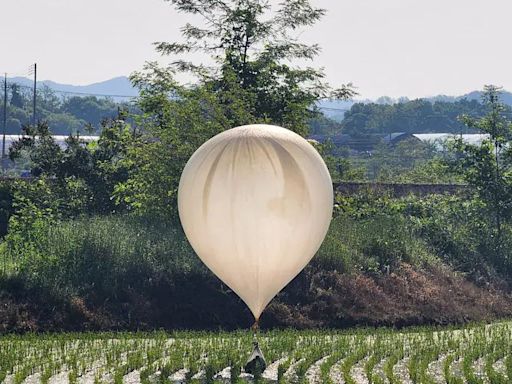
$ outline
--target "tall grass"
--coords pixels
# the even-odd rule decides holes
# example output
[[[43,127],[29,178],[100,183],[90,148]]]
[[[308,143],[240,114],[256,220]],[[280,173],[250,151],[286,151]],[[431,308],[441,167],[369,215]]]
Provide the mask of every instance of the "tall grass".
[[[166,222],[125,215],[84,218],[61,222],[56,225],[42,227],[26,246],[9,248],[9,242],[5,246],[3,257],[13,261],[16,271],[35,283],[64,293],[79,294],[81,290],[88,290],[92,288],[97,292],[113,293],[121,286],[132,286],[163,273],[170,275],[204,271],[199,260],[194,254],[179,226]]]
[[[100,295],[113,297],[120,288],[135,287],[163,274],[171,278],[184,277],[188,275],[209,273],[194,253],[187,241],[179,224],[160,220],[126,215],[88,217],[49,224],[40,221],[26,236],[11,236],[0,251],[4,271],[16,272],[32,283],[63,294],[74,295],[93,290]],[[401,262],[417,263],[433,257],[422,239],[416,235],[410,223],[401,216],[378,215],[357,219],[342,215],[333,219],[328,233],[313,264],[320,269],[347,272],[362,270],[373,272],[386,272]]]
[[[37,226],[28,236],[3,244],[3,250],[0,255],[3,259],[4,269],[18,272],[35,284],[67,294],[76,294],[93,289],[98,293],[112,295],[121,287],[130,287],[163,274],[170,276],[185,276],[190,273],[206,273],[205,269],[191,248],[178,224],[127,215],[90,217]],[[359,270],[383,272],[403,261],[415,263],[432,257],[421,238],[417,237],[408,222],[400,216],[377,215],[370,218],[358,219],[342,216],[335,218],[314,262],[319,268],[344,272]]]
[[[406,262],[415,264],[435,259],[424,240],[417,235],[413,225],[401,215],[383,215],[378,214],[367,218],[354,218],[347,215],[342,215],[333,219],[328,233],[318,253],[318,257],[316,261],[320,267],[341,272],[350,272],[356,270],[364,270],[372,272],[386,272],[401,262]]]

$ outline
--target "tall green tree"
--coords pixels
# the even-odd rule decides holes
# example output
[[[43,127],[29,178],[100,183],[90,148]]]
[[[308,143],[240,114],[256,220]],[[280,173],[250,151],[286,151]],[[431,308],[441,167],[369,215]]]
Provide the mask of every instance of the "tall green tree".
[[[325,10],[312,6],[308,0],[286,0],[273,7],[268,0],[221,0],[217,1],[195,0],[167,0],[181,13],[199,16],[203,20],[197,26],[187,22],[182,28],[183,41],[179,42],[156,42],[157,51],[174,59],[170,67],[173,72],[188,72],[195,76],[198,82],[215,94],[231,126],[257,122],[266,122],[282,125],[303,135],[307,133],[308,120],[317,113],[314,106],[319,99],[328,97],[347,98],[355,93],[349,85],[333,91],[324,80],[324,72],[308,66],[301,67],[290,64],[312,61],[320,51],[319,46],[305,44],[299,41],[298,37],[303,28],[312,26],[324,16]],[[186,59],[188,53],[200,53],[209,57],[209,66]]]
[[[461,121],[470,128],[475,129],[487,134],[487,138],[479,145],[473,145],[458,139],[455,144],[455,148],[458,154],[458,160],[457,164],[466,181],[473,187],[476,194],[484,206],[490,220],[493,230],[491,234],[491,241],[497,256],[502,253],[504,224],[510,222],[512,218],[512,123],[507,117],[506,108],[500,101],[500,94],[501,88],[490,85],[485,87],[482,100],[487,109],[487,114],[481,118],[475,118],[465,115],[461,117]]]
[[[133,74],[132,79],[142,92],[138,103],[144,115],[139,122],[148,133],[145,147],[134,148],[131,159],[132,170],[128,181],[117,188],[119,198],[142,210],[151,208],[161,213],[174,210],[179,177],[186,162],[196,148],[210,137],[223,130],[250,123],[270,123],[283,126],[306,136],[310,119],[319,113],[314,104],[320,99],[329,97],[348,98],[355,93],[349,84],[336,90],[329,87],[321,70],[306,66],[301,67],[292,64],[309,62],[318,54],[320,47],[299,42],[298,37],[303,28],[311,26],[323,16],[326,11],[312,6],[308,0],[284,0],[277,7],[264,0],[166,0],[180,12],[188,16],[200,16],[199,25],[187,23],[181,28],[183,40],[179,42],[156,42],[156,51],[171,58],[171,64],[164,68],[153,62],[147,63],[145,70]],[[195,79],[193,85],[187,86],[175,81],[176,75],[185,72]],[[190,54],[199,54],[207,57],[206,64],[188,60]]]
[[[126,181],[118,183],[115,188],[116,202],[129,206],[138,213],[154,216],[175,217],[177,190],[182,169],[194,151],[206,140],[230,126],[223,109],[214,95],[203,87],[186,88],[173,82],[172,78],[166,76],[155,78],[151,75],[147,78],[139,78],[137,83],[141,90],[139,105],[144,112],[141,116],[136,117],[137,126],[145,127],[143,137],[127,147],[127,155],[121,162],[128,171],[128,177]]]

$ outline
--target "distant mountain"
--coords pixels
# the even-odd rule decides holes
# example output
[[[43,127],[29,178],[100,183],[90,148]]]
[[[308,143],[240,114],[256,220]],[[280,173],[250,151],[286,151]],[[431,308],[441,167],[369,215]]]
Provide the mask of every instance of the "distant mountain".
[[[101,96],[112,96],[117,101],[138,96],[138,92],[136,88],[133,87],[129,79],[125,76],[121,76],[101,82],[95,83],[88,85],[74,85],[58,83],[50,80],[38,81],[38,87],[45,85],[57,93],[73,95],[87,94]],[[22,77],[15,77],[8,80],[10,82],[14,82],[27,87],[31,87],[33,84],[33,80]]]
[[[88,94],[100,96],[111,96],[116,101],[121,101],[138,96],[138,90],[133,87],[127,76],[121,76],[101,82],[94,83],[89,85],[77,85],[63,84],[48,80],[38,82],[38,86],[45,85],[58,93],[72,95]],[[383,96],[376,99],[363,99],[347,101],[337,100],[322,100],[317,105],[326,117],[339,121],[343,120],[344,113],[351,108],[354,103],[366,103],[391,104],[408,101],[408,98],[392,98],[387,96]],[[472,100],[480,100],[482,95],[482,91],[474,91],[461,96],[455,96],[439,95],[425,98],[433,102],[437,101],[452,102],[465,98]],[[15,77],[8,80],[14,82],[30,88],[33,84],[32,80],[24,77]],[[504,103],[512,106],[512,93],[505,90],[502,94],[502,100]]]

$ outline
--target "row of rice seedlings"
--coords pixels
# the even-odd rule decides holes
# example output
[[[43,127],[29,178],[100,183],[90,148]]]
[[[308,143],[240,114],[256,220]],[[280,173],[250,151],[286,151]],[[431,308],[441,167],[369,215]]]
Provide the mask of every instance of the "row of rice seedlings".
[[[474,366],[475,362],[485,355],[486,351],[486,338],[487,336],[484,328],[473,330],[473,334],[470,343],[463,353],[462,368],[465,379],[468,384],[484,384],[484,379],[478,375],[475,371]]]
[[[386,361],[383,367],[385,376],[389,383],[390,384],[401,384],[401,381],[399,377],[395,375],[394,371],[394,367],[397,365],[398,361],[402,360],[405,356],[403,343],[395,344],[395,349],[393,353],[389,357]]]
[[[488,379],[491,384],[505,384],[509,382],[507,377],[503,373],[499,372],[494,369],[494,364],[500,357],[498,353],[494,353],[488,355],[485,361],[485,373]]]
[[[301,384],[306,382],[306,374],[308,369],[314,364],[326,356],[329,356],[332,351],[332,344],[330,341],[326,341],[325,338],[321,338],[320,340],[306,348],[307,353],[303,353],[300,360],[300,363],[298,363],[295,370],[295,374],[297,379],[297,383]]]
[[[491,329],[492,333],[487,340],[492,341],[489,345],[487,355],[485,359],[485,373],[490,384],[505,384],[509,382],[508,377],[503,373],[498,371],[494,368],[494,364],[499,361],[503,361],[503,360],[509,351],[510,341],[510,329],[503,327],[498,327],[495,329]]]
[[[321,364],[320,369],[320,382],[327,384],[334,384],[332,379],[330,375],[332,368],[335,364],[339,364],[347,355],[350,346],[349,339],[346,337],[340,338],[334,343],[334,349],[326,360]]]
[[[379,374],[374,372],[376,365],[380,362],[387,356],[388,348],[386,344],[386,340],[380,336],[373,342],[373,353],[366,362],[365,367],[365,373],[369,384],[383,384],[384,382],[383,378]]]
[[[8,373],[13,375],[13,383],[17,384],[22,382],[29,376],[40,372],[41,364],[48,363],[54,360],[55,357],[52,353],[50,345],[43,340],[39,340],[28,345],[24,343],[16,345],[22,349],[15,348],[10,351],[16,354],[13,358],[8,359],[10,364],[7,368]]]
[[[505,361],[506,375],[508,379],[512,378],[512,352],[506,356]]]
[[[304,382],[307,370],[320,359],[325,358],[320,367],[321,382],[331,384],[329,374],[333,365],[341,361],[341,372],[347,384],[353,383],[350,373],[353,366],[366,357],[365,371],[370,383],[380,383],[386,381],[392,384],[399,383],[392,370],[399,360],[409,357],[409,373],[414,383],[429,383],[433,381],[428,372],[429,364],[446,355],[442,368],[445,381],[450,384],[458,384],[463,380],[450,373],[450,366],[462,356],[462,366],[465,379],[470,384],[479,384],[486,381],[475,372],[475,361],[483,362],[485,375],[490,383],[502,383],[512,376],[512,361],[510,347],[512,323],[500,323],[487,326],[473,326],[462,329],[441,330],[424,328],[397,333],[390,330],[361,330],[346,332],[321,332],[273,331],[260,334],[260,343],[269,363],[283,359],[278,369],[278,379],[283,383],[284,373],[293,362],[300,362],[294,367],[299,382]],[[193,382],[192,377],[202,372],[203,381],[211,382],[215,375],[227,367],[231,367],[233,383],[237,381],[239,373],[251,349],[252,336],[246,332],[212,334],[204,332],[184,332],[158,333],[124,333],[33,335],[9,335],[0,337],[0,381],[4,381],[7,375],[13,375],[13,383],[22,383],[29,376],[39,372],[42,383],[47,383],[51,376],[67,370],[70,383],[75,382],[96,364],[100,365],[97,376],[98,383],[104,375],[109,375],[113,382],[120,383],[124,376],[135,370],[140,372],[141,382],[148,383],[151,375],[160,370],[162,383],[173,373],[183,369],[187,370],[187,382]],[[495,371],[494,362],[502,360],[507,374]],[[377,365],[382,371],[377,374],[374,369]]]
[[[454,361],[457,361],[459,357],[459,353],[452,353],[447,355],[443,363],[443,375],[444,379],[447,384],[463,384],[464,382],[463,378],[459,376],[454,375],[451,370],[453,365]]]
[[[354,352],[350,354],[345,358],[341,367],[342,376],[346,384],[357,384],[355,380],[351,375],[351,370],[354,365],[362,360],[367,356],[369,352],[369,348],[368,341],[362,338],[356,345],[358,345],[354,351]]]
[[[250,345],[250,337],[246,336],[241,338],[223,338],[221,339],[212,337],[206,345],[202,346],[202,353],[204,357],[201,363],[200,371],[204,373],[204,383],[212,383],[216,375],[226,368],[230,368],[232,382],[236,382],[241,373],[244,358],[245,354],[249,352]]]
[[[414,384],[436,384],[435,380],[428,372],[429,365],[439,359],[441,354],[445,349],[441,347],[445,343],[444,334],[437,334],[431,333],[422,335],[424,337],[417,338],[414,343],[410,348],[412,354],[408,363],[409,373],[411,380]]]

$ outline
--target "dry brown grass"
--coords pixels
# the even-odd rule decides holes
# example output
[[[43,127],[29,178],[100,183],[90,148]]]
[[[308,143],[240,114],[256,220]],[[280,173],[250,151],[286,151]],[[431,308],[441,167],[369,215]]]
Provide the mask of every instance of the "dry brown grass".
[[[368,275],[358,274],[349,275],[336,272],[320,272],[312,275],[304,304],[300,309],[295,310],[293,304],[288,302],[286,293],[280,296],[279,300],[273,302],[268,311],[268,325],[276,325],[307,327],[341,327],[355,325],[382,326],[398,326],[436,324],[458,324],[473,321],[488,321],[512,316],[512,295],[502,287],[498,288],[490,284],[480,287],[470,281],[442,266],[419,269],[407,264],[402,264],[391,274]],[[294,282],[287,291],[298,289],[299,282]]]
[[[436,324],[458,324],[474,321],[489,321],[512,316],[512,297],[505,284],[485,284],[478,286],[461,275],[455,273],[443,266],[419,268],[406,264],[402,264],[389,274],[344,274],[334,271],[315,271],[310,267],[298,276],[268,307],[262,319],[262,327],[293,327],[301,329],[322,327],[341,328],[352,326],[401,326]],[[0,332],[46,331],[51,330],[125,330],[166,328],[213,329],[248,328],[251,324],[251,316],[244,304],[215,278],[197,283],[177,284],[164,279],[159,281],[150,291],[127,294],[117,302],[98,302],[90,298],[76,297],[65,299],[53,298],[46,293],[28,289],[19,284],[4,285],[0,289]]]

